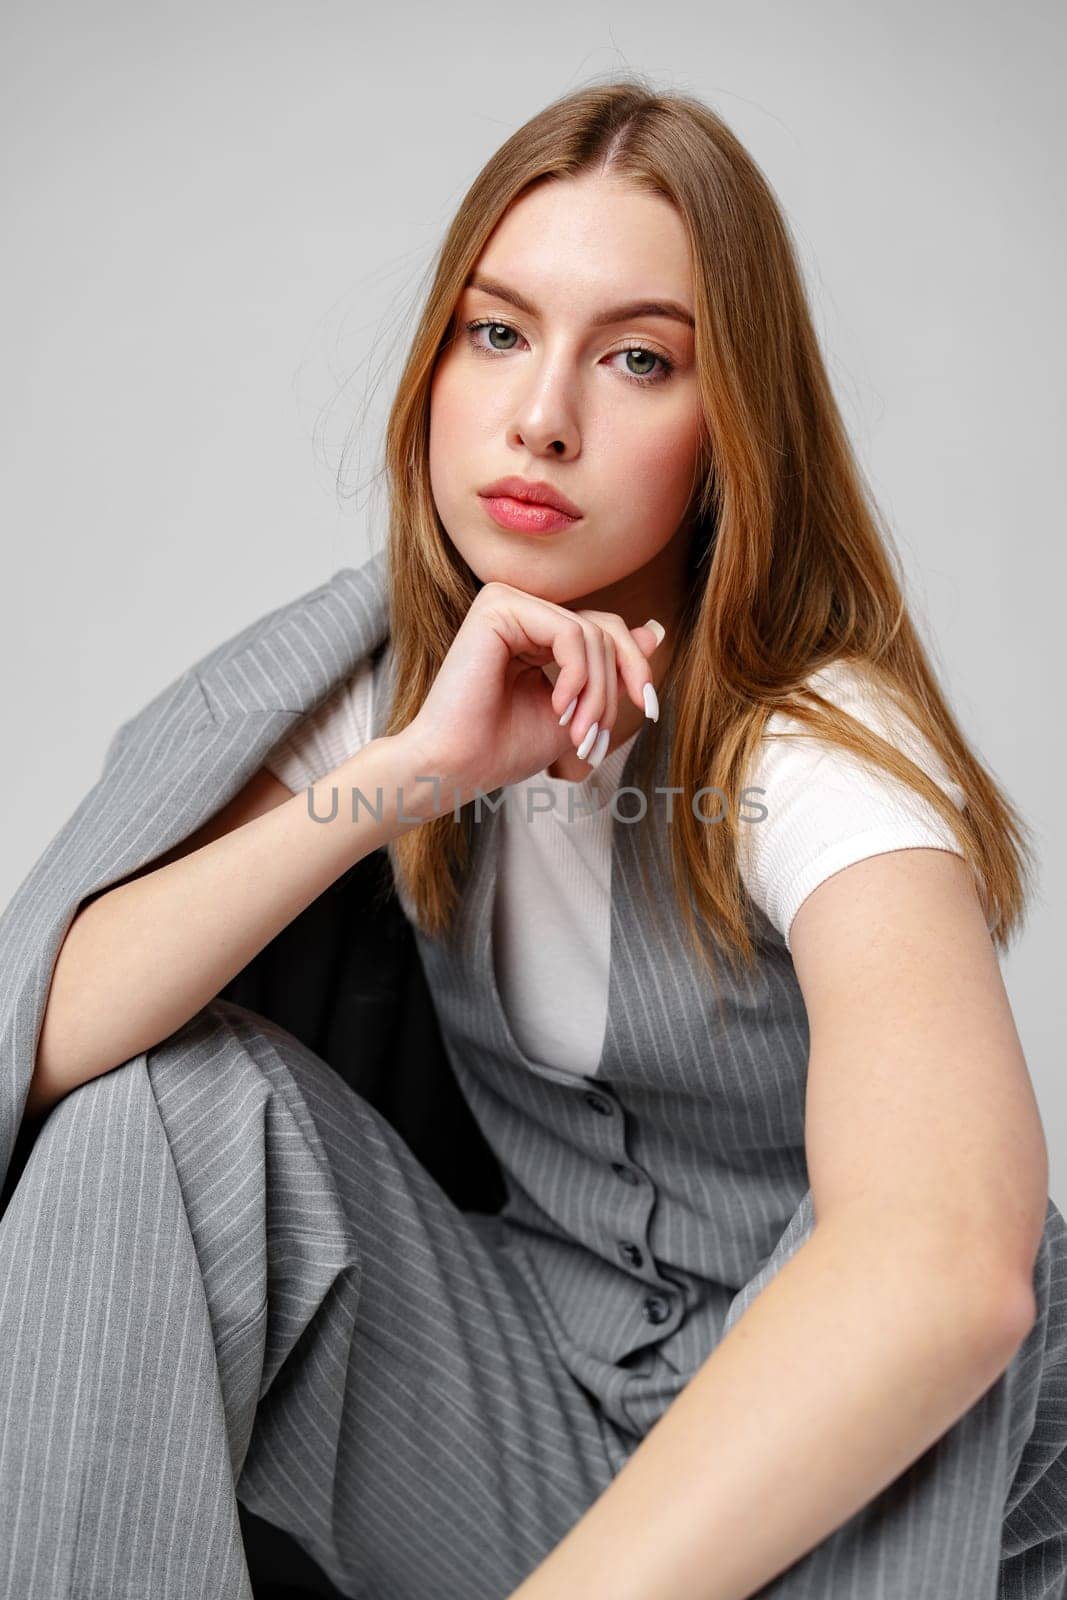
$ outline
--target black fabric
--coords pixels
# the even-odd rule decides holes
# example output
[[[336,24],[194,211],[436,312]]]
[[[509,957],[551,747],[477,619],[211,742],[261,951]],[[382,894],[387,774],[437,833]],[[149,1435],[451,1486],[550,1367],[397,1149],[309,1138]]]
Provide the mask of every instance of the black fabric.
[[[223,997],[245,1005],[285,1027],[329,1063],[351,1087],[388,1117],[422,1164],[461,1209],[496,1213],[504,1203],[505,1189],[499,1166],[462,1096],[447,1057],[414,935],[392,889],[392,873],[386,850],[379,849],[356,864],[296,918],[220,992]]]

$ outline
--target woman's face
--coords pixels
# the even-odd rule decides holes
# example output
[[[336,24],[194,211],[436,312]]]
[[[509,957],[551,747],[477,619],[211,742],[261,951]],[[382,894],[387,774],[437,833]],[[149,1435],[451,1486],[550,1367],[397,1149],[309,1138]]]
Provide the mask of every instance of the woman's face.
[[[682,221],[672,205],[612,178],[586,177],[545,182],[515,202],[493,232],[456,309],[451,337],[439,357],[431,387],[430,475],[437,511],[452,542],[480,581],[500,580],[552,601],[617,611],[636,627],[651,613],[666,623],[680,599],[691,520],[688,515],[700,438],[700,406],[694,358],[693,299],[690,253]],[[511,475],[551,483],[582,512],[559,531],[540,534],[497,525],[480,492],[493,481]],[[680,315],[622,307],[653,301],[677,303]],[[632,616],[646,604],[661,609]]]

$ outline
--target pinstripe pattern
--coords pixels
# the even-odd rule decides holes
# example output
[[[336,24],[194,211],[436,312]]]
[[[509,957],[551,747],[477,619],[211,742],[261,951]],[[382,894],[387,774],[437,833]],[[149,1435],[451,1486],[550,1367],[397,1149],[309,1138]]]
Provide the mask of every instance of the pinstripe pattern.
[[[161,1045],[71,1093],[48,1117],[0,1224],[0,1595],[242,1600],[250,1594],[234,1497],[296,1535],[343,1592],[368,1597],[504,1596],[565,1533],[813,1224],[802,1149],[806,1022],[788,951],[764,918],[757,980],[737,986],[724,971],[721,1017],[679,930],[649,935],[633,826],[614,826],[609,1016],[597,1074],[584,1080],[525,1058],[512,1038],[494,981],[491,944],[493,818],[477,829],[473,872],[447,940],[417,939],[462,1091],[505,1170],[509,1199],[500,1218],[460,1214],[385,1120],[288,1032],[240,1007],[217,999]],[[55,955],[80,901],[170,848],[236,793],[277,740],[387,637],[385,552],[245,627],[171,684],[117,732],[100,778],[36,864],[0,920],[0,1125],[5,1169],[18,1127]],[[1034,1280],[1039,1319],[1005,1374],[936,1446],[857,1516],[762,1592],[782,1600],[1067,1600],[1067,1226],[1051,1200]],[[654,859],[656,904],[671,905],[663,832]],[[389,695],[374,697],[380,732]]]
[[[500,1160],[509,1193],[501,1218],[516,1246],[518,1262],[551,1327],[562,1364],[594,1395],[622,1441],[641,1439],[763,1287],[812,1231],[814,1216],[806,1172],[804,1113],[809,1033],[801,991],[782,935],[756,905],[749,907],[761,957],[755,978],[736,980],[720,967],[722,1011],[676,919],[659,917],[653,933],[639,868],[637,827],[617,820],[613,828],[608,1017],[600,1060],[594,1074],[580,1077],[527,1056],[513,1036],[497,987],[492,956],[495,833],[502,815],[488,803],[475,829],[472,873],[447,938],[416,936],[453,1068],[483,1132]],[[1051,1199],[1034,1284],[1043,1308],[1037,1325],[1002,1380],[908,1473],[770,1588],[782,1600],[882,1596],[976,1597],[996,1594],[1003,1512],[1013,1478],[1016,1498],[1047,1459],[1037,1549],[1006,1563],[1003,1594],[1067,1596],[1067,1225]],[[666,731],[653,777],[652,898],[657,908],[673,906],[666,813],[655,789],[668,786],[673,707],[665,706]],[[385,649],[374,694],[374,736],[384,731],[391,688],[389,648]],[[1048,1433],[1041,1456],[1020,1457],[1038,1412]],[[620,788],[632,783],[643,729],[623,766]],[[618,810],[637,816],[637,797]]]

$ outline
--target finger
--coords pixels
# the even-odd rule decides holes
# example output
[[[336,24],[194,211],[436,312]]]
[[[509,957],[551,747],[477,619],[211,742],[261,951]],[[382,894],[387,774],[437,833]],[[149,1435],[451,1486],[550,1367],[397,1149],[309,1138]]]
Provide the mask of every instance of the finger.
[[[616,648],[612,633],[606,629],[601,629],[600,633],[604,650],[606,697],[605,709],[600,728],[614,728],[618,712],[618,675],[616,661]]]
[[[474,603],[486,617],[512,658],[523,654],[549,651],[559,670],[550,701],[558,719],[572,700],[580,696],[589,679],[589,639],[587,626],[574,612],[495,581],[483,586]]]
[[[574,747],[587,756],[600,731],[599,725],[604,716],[607,677],[600,629],[582,613],[576,613],[585,633],[587,649],[588,678],[569,726]],[[595,722],[597,726],[591,740],[587,737]]]
[[[665,635],[662,631],[658,632],[646,623],[629,631],[646,659],[652,656]]]
[[[657,647],[660,638],[656,632],[644,625],[634,629],[628,628],[624,620],[616,614],[590,611],[580,614],[596,621],[603,630],[611,635],[615,645],[616,673],[632,701],[644,714],[647,710],[644,695],[645,685],[654,682],[647,661]]]

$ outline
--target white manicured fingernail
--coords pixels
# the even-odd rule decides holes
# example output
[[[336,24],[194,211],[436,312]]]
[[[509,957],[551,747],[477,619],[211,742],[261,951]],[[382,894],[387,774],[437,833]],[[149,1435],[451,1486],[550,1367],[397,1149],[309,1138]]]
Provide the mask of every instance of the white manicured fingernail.
[[[646,717],[658,722],[659,718],[659,708],[658,697],[654,685],[650,682],[644,686],[643,692]]]
[[[661,624],[655,619],[650,619],[643,625],[652,631],[657,637],[658,644],[662,643],[665,636],[665,630]]]
[[[588,758],[589,765],[594,769],[599,766],[605,757],[610,739],[610,728],[602,729]]]
[[[559,720],[559,725],[564,726],[568,724],[573,714],[577,704],[578,697],[576,695],[571,701],[563,714]]]
[[[588,730],[577,750],[577,756],[581,759],[586,759],[589,751],[596,739],[599,723],[595,720]]]

